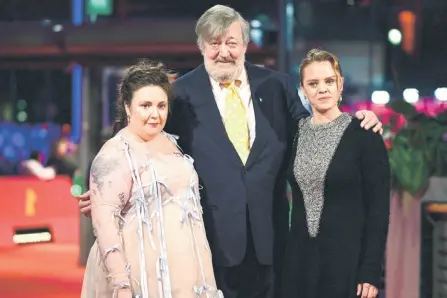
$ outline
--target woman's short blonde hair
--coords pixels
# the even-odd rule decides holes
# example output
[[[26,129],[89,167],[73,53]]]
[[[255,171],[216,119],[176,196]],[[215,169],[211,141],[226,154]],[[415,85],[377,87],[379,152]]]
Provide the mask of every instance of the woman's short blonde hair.
[[[330,62],[334,70],[339,78],[343,77],[341,66],[339,61],[337,57],[333,54],[327,51],[320,49],[311,49],[301,63],[299,70],[300,80],[301,85],[303,85],[303,79],[304,69],[309,65],[314,62],[323,62],[325,61]]]

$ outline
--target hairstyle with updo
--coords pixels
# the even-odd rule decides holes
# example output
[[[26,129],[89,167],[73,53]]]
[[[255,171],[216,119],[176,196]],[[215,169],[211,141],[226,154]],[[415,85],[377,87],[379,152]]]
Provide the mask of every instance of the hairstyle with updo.
[[[157,86],[162,88],[166,93],[169,99],[171,96],[171,85],[169,81],[170,78],[173,74],[168,71],[164,64],[160,62],[144,59],[126,69],[121,82],[118,86],[118,97],[116,105],[116,116],[113,128],[112,136],[115,135],[128,124],[128,121],[125,107],[126,105],[130,107],[135,92],[144,87],[149,86]]]
[[[314,62],[323,62],[325,61],[330,62],[333,68],[336,73],[338,78],[342,78],[343,76],[341,66],[339,61],[337,57],[333,54],[327,51],[320,49],[311,49],[301,63],[299,71],[301,85],[303,85],[303,77],[304,69],[310,64]],[[337,83],[338,85],[338,81],[337,79]]]

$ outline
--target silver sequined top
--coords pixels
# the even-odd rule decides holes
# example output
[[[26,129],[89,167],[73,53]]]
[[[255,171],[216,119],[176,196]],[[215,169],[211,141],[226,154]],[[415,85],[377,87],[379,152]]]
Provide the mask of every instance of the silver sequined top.
[[[324,202],[324,187],[326,174],[336,149],[345,130],[351,122],[352,118],[348,113],[343,113],[333,121],[325,124],[311,124],[311,117],[304,118],[299,121],[299,135],[296,156],[294,163],[294,175],[297,182],[303,195],[309,235],[314,238],[318,235],[320,220]]]

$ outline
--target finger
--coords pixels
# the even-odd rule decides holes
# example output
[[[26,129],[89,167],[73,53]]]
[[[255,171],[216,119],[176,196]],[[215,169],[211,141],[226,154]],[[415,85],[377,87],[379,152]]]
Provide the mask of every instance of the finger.
[[[357,111],[355,114],[356,118],[360,120],[364,119],[365,115],[364,115],[363,111]]]
[[[82,208],[80,211],[82,214],[88,217],[91,217],[91,208],[89,207],[85,207],[87,208]]]
[[[369,286],[368,284],[363,284],[362,289],[362,293],[361,297],[364,298],[368,298]]]
[[[371,298],[375,298],[376,296],[376,288],[373,286],[371,286],[369,287],[368,296],[366,297]]]
[[[380,135],[383,135],[383,129],[382,127],[379,131]]]
[[[378,123],[379,121],[375,114],[371,112],[365,112],[365,116],[362,122],[374,125]]]
[[[86,211],[90,212],[91,210],[91,205],[83,205],[85,206],[80,206],[80,208],[81,212],[85,213],[85,211]]]
[[[368,129],[375,125],[378,121],[377,118],[376,118],[371,115],[367,113],[364,117],[361,123],[361,127],[365,127],[363,128]]]
[[[372,121],[369,121],[366,119],[361,122],[361,127],[362,127],[366,130],[368,130],[374,125],[370,122]]]
[[[79,208],[85,208],[89,206],[90,206],[90,202],[88,201],[79,201]]]
[[[358,284],[357,289],[357,294],[355,295],[359,296],[362,290],[362,285],[360,284]]]
[[[379,121],[374,127],[373,131],[376,133],[377,132],[382,129],[382,123]]]
[[[84,200],[88,200],[90,196],[90,190],[87,191],[81,195],[80,194],[79,199]]]

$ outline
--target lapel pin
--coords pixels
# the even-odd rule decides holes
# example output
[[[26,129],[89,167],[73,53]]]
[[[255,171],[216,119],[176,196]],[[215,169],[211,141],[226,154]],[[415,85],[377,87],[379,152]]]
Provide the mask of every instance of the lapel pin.
[[[263,99],[261,98],[259,98],[260,102],[263,102]]]

